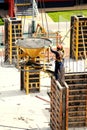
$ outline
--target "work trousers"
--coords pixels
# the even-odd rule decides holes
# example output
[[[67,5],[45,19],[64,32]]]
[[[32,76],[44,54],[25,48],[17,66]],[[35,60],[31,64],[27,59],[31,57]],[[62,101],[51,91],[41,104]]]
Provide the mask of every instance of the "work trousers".
[[[63,83],[64,79],[64,72],[65,74],[63,62],[55,61],[55,72],[54,73],[56,81],[57,80],[61,80]]]

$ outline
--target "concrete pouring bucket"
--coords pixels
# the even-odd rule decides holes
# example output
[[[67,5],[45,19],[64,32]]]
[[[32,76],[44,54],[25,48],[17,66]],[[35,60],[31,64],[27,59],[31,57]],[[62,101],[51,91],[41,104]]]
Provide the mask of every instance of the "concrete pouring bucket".
[[[32,58],[37,58],[35,57],[39,56],[40,52],[43,50],[45,49],[43,48],[47,48],[52,44],[51,40],[42,38],[24,38],[26,39],[21,39],[17,40],[16,45],[17,43],[17,46],[21,48],[25,54],[26,53],[28,55]]]

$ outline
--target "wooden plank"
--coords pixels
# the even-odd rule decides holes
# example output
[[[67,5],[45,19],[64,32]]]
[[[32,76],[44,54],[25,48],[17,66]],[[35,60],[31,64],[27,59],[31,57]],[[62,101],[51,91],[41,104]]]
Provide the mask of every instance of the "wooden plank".
[[[79,103],[86,102],[86,100],[71,100],[70,102],[70,100],[67,102],[72,103]]]
[[[70,97],[75,97],[75,95],[70,95],[67,97],[72,98]],[[77,98],[82,96],[80,95],[76,95]],[[86,97],[87,95],[85,95],[87,94],[83,95],[83,97]]]
[[[74,122],[69,122],[69,124],[77,124],[78,122],[78,124],[77,128],[81,123],[84,123],[84,121],[78,121],[80,122],[72,121]]]
[[[80,89],[80,86],[85,87],[83,86],[87,87],[87,84],[86,83],[84,84],[85,83],[81,84],[77,83],[79,84],[69,84],[69,87],[77,87],[79,86]],[[73,89],[74,88],[72,88],[72,89]]]
[[[76,91],[80,92],[78,91],[83,92],[81,91],[86,92],[87,92],[87,89],[79,89],[81,90],[77,89],[75,90],[69,90],[69,92],[76,92],[74,91],[78,92]]]
[[[74,119],[72,118],[76,119],[75,118],[77,119],[77,116],[72,117],[74,116],[72,116],[68,118],[71,119],[69,118]],[[84,118],[85,120],[85,116],[79,116],[79,118]]]
[[[79,108],[85,108],[85,105],[80,105]],[[78,107],[76,106],[72,106],[74,107],[70,106],[68,107],[71,108]]]
[[[76,78],[75,77],[72,79],[72,77],[70,77],[70,79],[65,79],[65,81],[71,81],[72,82],[75,81],[76,83],[77,79],[78,79],[78,81],[83,81],[83,80],[86,80],[87,77],[83,77],[83,78],[81,78],[79,77],[79,80],[78,77]],[[74,78],[75,78],[75,79]],[[71,80],[72,79],[72,80]]]

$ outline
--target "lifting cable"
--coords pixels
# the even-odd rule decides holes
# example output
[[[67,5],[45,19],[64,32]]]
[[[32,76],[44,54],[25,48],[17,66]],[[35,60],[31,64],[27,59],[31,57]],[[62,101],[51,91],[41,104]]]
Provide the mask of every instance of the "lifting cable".
[[[43,11],[44,11],[46,23],[47,29],[48,34],[47,32],[49,38],[49,34],[48,25],[46,14],[45,11],[45,7],[44,0],[42,0],[42,4],[41,1],[41,0],[40,1],[41,12],[42,24],[43,27],[44,29],[44,25],[43,20],[44,22],[43,17]],[[49,92],[48,86],[47,85],[47,95]],[[43,9],[42,11],[42,7],[43,5]]]
[[[21,9],[19,8],[23,7],[23,11],[24,11],[24,6],[17,6],[19,7],[16,7],[20,9],[17,9],[21,11]],[[21,2],[21,0],[18,2],[18,0],[16,0],[16,4],[20,4]],[[21,13],[21,20],[22,22],[22,17],[23,13],[22,11]],[[22,27],[24,28],[24,26]],[[24,31],[24,29],[22,30]],[[24,23],[25,23],[25,22],[24,21]]]
[[[47,32],[49,38],[49,33],[48,22],[47,20],[45,7],[44,0],[43,1],[43,6],[45,17],[47,29],[48,34]]]
[[[41,0],[40,1],[41,13],[42,24],[42,25],[44,29],[44,25],[43,20],[44,22],[43,18],[43,16],[42,12],[43,13]]]
[[[42,0],[42,3],[41,0],[40,1],[41,13],[42,23],[43,29],[44,27],[45,29],[44,24],[43,20],[44,22],[43,15],[43,11],[45,15],[46,24],[48,35],[49,38],[49,32],[47,19],[46,14],[45,7],[44,0]],[[43,8],[43,9],[42,10],[42,8]]]
[[[24,19],[23,28],[23,32],[24,34],[24,29],[25,25],[26,15],[24,9],[25,11],[25,6],[23,6],[23,10],[22,15],[24,14]],[[25,3],[23,4],[26,4],[25,0],[24,1]],[[21,19],[22,21],[22,17],[21,15]],[[20,2],[21,2],[21,1],[20,0]]]
[[[17,6],[16,3],[17,5],[17,0],[15,0],[15,17],[17,17]]]

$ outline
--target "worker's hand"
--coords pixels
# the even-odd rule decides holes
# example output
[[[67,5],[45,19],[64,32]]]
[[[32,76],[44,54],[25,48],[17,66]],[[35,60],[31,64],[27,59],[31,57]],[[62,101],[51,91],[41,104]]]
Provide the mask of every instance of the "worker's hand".
[[[51,45],[48,46],[51,48]]]

